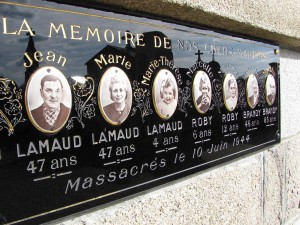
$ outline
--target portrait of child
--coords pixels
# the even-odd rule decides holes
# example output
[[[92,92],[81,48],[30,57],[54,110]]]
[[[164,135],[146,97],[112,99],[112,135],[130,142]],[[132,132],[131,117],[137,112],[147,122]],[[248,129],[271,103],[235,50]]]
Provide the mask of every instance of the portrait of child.
[[[157,113],[161,118],[166,119],[170,118],[174,113],[176,109],[178,100],[178,89],[176,81],[173,74],[169,71],[165,69],[162,70],[160,70],[156,77],[153,88],[154,98],[153,97],[154,101],[155,108]]]

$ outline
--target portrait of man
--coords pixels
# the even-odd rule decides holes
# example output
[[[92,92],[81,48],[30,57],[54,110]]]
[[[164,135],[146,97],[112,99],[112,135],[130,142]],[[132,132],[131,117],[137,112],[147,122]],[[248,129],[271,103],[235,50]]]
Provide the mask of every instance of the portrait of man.
[[[36,128],[43,132],[48,133],[54,133],[58,131],[63,128],[69,117],[71,105],[71,91],[67,81],[64,75],[57,69],[53,67],[42,67],[35,72],[31,77],[27,85],[26,90],[26,108],[30,118]]]
[[[198,112],[200,112],[202,114],[206,113],[208,110],[210,106],[211,102],[211,83],[209,78],[207,74],[203,71],[198,71],[195,76],[193,83],[193,96],[194,104]]]
[[[238,96],[238,91],[237,82],[235,78],[232,74],[228,73],[230,74],[226,74],[225,78],[223,82],[223,96],[225,105],[228,111],[232,111],[236,108]]]
[[[247,90],[246,88],[247,101],[250,108],[255,108],[259,101],[259,93],[258,82],[256,76],[254,74],[250,74],[247,81]]]
[[[153,88],[153,92],[152,90],[153,96],[154,106],[157,113],[162,119],[169,119],[174,113],[176,109],[178,100],[178,89],[176,80],[172,72],[166,69],[161,69],[157,74],[155,78]]]
[[[100,111],[106,121],[113,125],[118,125],[124,122],[130,113],[131,109],[132,101],[132,91],[130,82],[127,76],[124,71],[120,68],[116,67],[110,67],[103,75],[100,81],[98,92],[98,99],[99,103]]]
[[[275,79],[273,75],[269,74],[266,79],[265,89],[266,95],[266,99],[269,106],[270,106],[274,103],[276,95],[276,88]]]

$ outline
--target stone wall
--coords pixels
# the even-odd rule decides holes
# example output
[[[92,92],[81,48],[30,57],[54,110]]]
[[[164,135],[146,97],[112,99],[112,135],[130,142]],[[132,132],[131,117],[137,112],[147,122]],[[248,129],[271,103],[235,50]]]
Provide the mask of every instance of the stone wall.
[[[118,1],[114,0],[103,1],[91,0],[86,4],[95,4],[100,7],[113,7],[119,10],[127,10],[151,16],[156,16],[202,26],[206,26],[253,37],[266,39],[280,45],[281,115],[281,132],[282,142],[271,148],[214,168],[176,181],[119,201],[49,223],[52,224],[76,225],[85,224],[216,224],[247,224],[251,225],[256,224],[268,225],[281,224],[300,224],[300,103],[300,76],[300,5],[298,0],[260,0],[256,1],[234,0],[213,0],[208,1],[200,0],[155,0],[151,1],[131,0]]]

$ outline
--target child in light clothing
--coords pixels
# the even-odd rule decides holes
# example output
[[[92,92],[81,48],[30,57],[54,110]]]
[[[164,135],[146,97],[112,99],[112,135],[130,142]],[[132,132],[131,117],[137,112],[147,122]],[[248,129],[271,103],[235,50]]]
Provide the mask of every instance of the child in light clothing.
[[[176,95],[176,89],[174,84],[171,78],[166,78],[168,79],[162,81],[160,92],[160,96],[162,100],[157,104],[157,108],[159,112],[163,117],[168,118],[172,116],[175,111],[177,106]]]

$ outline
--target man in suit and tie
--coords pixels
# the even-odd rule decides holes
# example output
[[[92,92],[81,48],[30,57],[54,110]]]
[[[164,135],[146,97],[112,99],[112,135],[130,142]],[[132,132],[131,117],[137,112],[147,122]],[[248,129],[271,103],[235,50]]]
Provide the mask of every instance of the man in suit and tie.
[[[67,119],[69,115],[70,109],[61,102],[64,94],[63,90],[63,86],[61,80],[57,76],[51,75],[45,75],[41,81],[41,85],[40,94],[43,100],[43,104],[42,104],[37,108],[32,110],[31,113],[32,117],[37,125],[44,130],[49,131],[54,131],[59,129],[63,126]]]

